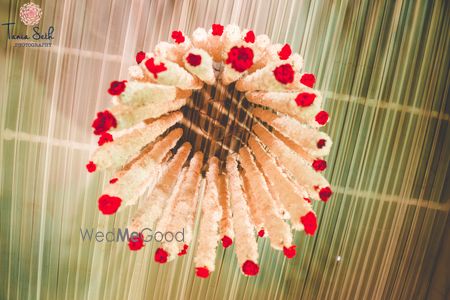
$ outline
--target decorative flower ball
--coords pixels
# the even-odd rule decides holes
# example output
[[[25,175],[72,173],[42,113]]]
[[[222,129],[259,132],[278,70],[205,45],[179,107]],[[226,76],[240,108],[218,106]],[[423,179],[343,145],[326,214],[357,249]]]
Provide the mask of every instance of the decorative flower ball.
[[[38,5],[34,3],[31,2],[24,4],[20,9],[19,15],[22,22],[24,24],[27,26],[33,26],[38,24],[42,16],[42,11],[39,5]]]
[[[152,52],[137,52],[136,64],[129,69],[130,79],[113,81],[108,90],[116,103],[110,108],[98,113],[92,124],[99,146],[86,166],[89,172],[112,169],[115,173],[98,199],[98,208],[104,215],[113,215],[125,205],[135,205],[139,197],[149,190],[132,219],[130,229],[138,233],[144,228],[153,228],[157,231],[174,233],[184,230],[184,241],[163,241],[154,255],[154,261],[163,264],[187,253],[190,245],[195,242],[195,274],[201,278],[207,278],[215,269],[216,248],[220,242],[225,249],[233,245],[243,275],[252,276],[259,274],[257,238],[269,238],[271,246],[289,258],[296,256],[296,246],[293,242],[292,230],[304,231],[308,235],[314,235],[317,228],[317,218],[312,208],[311,200],[328,201],[332,193],[330,185],[323,175],[327,165],[323,157],[329,153],[332,141],[329,136],[319,130],[328,122],[329,114],[321,109],[323,97],[314,87],[316,79],[314,75],[303,70],[303,58],[294,52],[289,44],[272,44],[267,35],[256,35],[252,30],[241,30],[238,26],[213,24],[211,29],[197,28],[190,38],[178,29],[171,34],[172,42],[160,42]],[[201,205],[200,227],[197,241],[192,241],[197,205]],[[144,238],[140,235],[128,244],[131,250],[138,251],[145,246]],[[200,191],[200,183],[204,179],[206,187]]]

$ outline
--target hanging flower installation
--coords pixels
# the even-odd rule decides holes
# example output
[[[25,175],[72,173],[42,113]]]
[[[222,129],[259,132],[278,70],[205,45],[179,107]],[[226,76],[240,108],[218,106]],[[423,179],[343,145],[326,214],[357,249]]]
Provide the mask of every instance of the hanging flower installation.
[[[123,206],[136,204],[139,197],[149,190],[132,219],[130,227],[137,232],[144,228],[154,228],[162,232],[185,230],[184,242],[163,242],[153,255],[157,263],[165,263],[187,253],[192,244],[196,207],[201,204],[201,217],[194,261],[197,276],[206,278],[214,271],[216,250],[219,243],[225,248],[233,244],[241,270],[245,275],[252,276],[259,272],[256,236],[269,238],[272,247],[283,252],[288,259],[295,256],[297,247],[293,243],[292,228],[313,236],[317,228],[317,219],[310,200],[328,201],[332,193],[330,185],[322,174],[327,165],[323,157],[330,153],[331,137],[318,130],[328,122],[328,113],[321,110],[322,100],[320,93],[313,89],[315,78],[313,74],[303,72],[302,56],[292,52],[290,45],[272,44],[266,35],[256,35],[250,30],[241,31],[238,26],[214,24],[209,31],[199,27],[190,38],[181,31],[172,31],[173,43],[161,42],[150,53],[140,52],[136,54],[136,65],[129,68],[130,80],[112,81],[109,91],[115,103],[110,109],[98,113],[92,124],[99,146],[86,167],[89,172],[100,170],[114,170],[115,174],[98,199],[98,208],[105,215],[115,214]],[[129,242],[130,250],[136,251],[146,246],[140,234]],[[203,176],[206,182],[203,200],[197,204],[200,183]]]

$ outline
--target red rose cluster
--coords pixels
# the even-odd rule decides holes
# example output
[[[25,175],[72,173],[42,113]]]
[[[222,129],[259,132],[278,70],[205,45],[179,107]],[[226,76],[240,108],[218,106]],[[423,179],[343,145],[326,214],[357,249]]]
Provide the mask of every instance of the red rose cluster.
[[[284,64],[275,68],[273,72],[276,79],[278,81],[283,84],[293,83],[294,79],[294,71],[291,65],[292,64]]]
[[[224,26],[220,24],[213,24],[212,27],[212,35],[216,36],[220,36],[222,35],[224,30]]]
[[[106,132],[111,128],[116,128],[117,126],[117,122],[114,116],[107,110],[105,110],[105,111],[97,113],[97,118],[93,121],[92,126],[94,129],[94,134],[96,135],[100,135],[105,132]]]
[[[115,213],[118,209],[120,206],[122,201],[121,198],[104,194],[98,200],[98,207],[101,212],[106,215],[110,215]]]
[[[317,219],[314,213],[312,212],[308,212],[306,215],[301,217],[300,220],[304,227],[305,233],[309,235],[314,235],[315,232],[317,228]]]
[[[181,31],[173,31],[171,36],[177,44],[183,43],[185,41],[185,37],[183,35]]]
[[[124,91],[126,87],[126,80],[122,80],[124,81],[115,81],[111,82],[110,87],[108,90],[108,92],[110,95],[117,96],[124,92]]]
[[[250,68],[253,64],[253,60],[254,56],[253,51],[252,49],[244,46],[239,47],[235,46],[229,51],[227,61],[226,59],[226,64],[231,64],[231,67],[235,70],[239,72],[243,72]]]
[[[189,53],[186,59],[189,64],[193,66],[197,66],[201,64],[202,58],[200,55],[192,54],[194,53]]]
[[[312,93],[309,93],[303,92],[298,94],[295,100],[298,106],[306,107],[311,105],[314,101],[316,97],[316,95]]]
[[[160,73],[167,70],[167,69],[164,64],[164,63],[161,62],[160,64],[155,64],[155,61],[153,57],[152,57],[145,62],[145,65],[149,72],[153,74],[154,78],[157,79],[158,77],[158,73]]]

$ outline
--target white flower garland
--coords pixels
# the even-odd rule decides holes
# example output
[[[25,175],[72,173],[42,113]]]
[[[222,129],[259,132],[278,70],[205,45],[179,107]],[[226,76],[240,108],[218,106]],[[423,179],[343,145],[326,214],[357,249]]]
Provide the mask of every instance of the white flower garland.
[[[239,160],[245,172],[245,177],[247,178],[252,195],[258,195],[258,204],[257,209],[261,215],[264,221],[264,228],[270,238],[271,246],[276,249],[281,250],[285,247],[287,248],[292,245],[292,235],[288,224],[283,221],[278,213],[273,199],[272,198],[265,181],[264,177],[256,165],[248,148],[245,147],[240,149],[239,153],[240,157]]]
[[[182,89],[198,89],[202,87],[202,83],[183,68],[176,63],[168,60],[161,57],[158,57],[152,54],[148,54],[149,58],[145,59],[140,65],[145,75],[145,79],[151,82],[166,85],[175,86]],[[155,74],[150,72],[148,65],[152,61],[154,65],[163,66],[165,70]]]
[[[240,173],[243,183],[244,192],[246,197],[252,223],[258,232],[264,228],[264,219],[262,210],[260,208],[259,193],[257,194],[253,194],[250,184],[249,179],[245,176],[244,176],[243,172],[240,172]]]
[[[219,176],[218,193],[219,191],[219,201],[221,206],[222,212],[222,218],[220,222],[220,226],[219,230],[220,234],[220,238],[222,239],[226,237],[233,240],[234,236],[233,226],[232,219],[232,213],[230,205],[230,195],[228,187],[227,177],[221,173]]]
[[[242,182],[238,172],[236,156],[235,154],[228,156],[227,163],[227,171],[230,183],[232,218],[235,235],[235,249],[239,265],[243,265],[248,259],[256,263],[258,259],[257,243],[256,242],[252,222],[251,224],[249,209],[246,202],[242,188]]]
[[[209,167],[206,176],[207,184],[205,193],[202,202],[202,215],[197,244],[196,255],[194,259],[194,263],[196,267],[206,267],[209,272],[213,272],[215,267],[214,263],[216,255],[216,250],[219,239],[219,234],[218,230],[220,221],[222,216],[222,211],[219,202],[218,186],[219,170],[219,162],[217,158],[213,157],[209,162]]]
[[[259,124],[254,124],[253,130],[262,142],[267,146],[269,150],[286,169],[294,176],[297,183],[301,186],[305,188],[308,193],[315,199],[320,199],[319,192],[321,188],[325,188],[330,186],[327,180],[320,174],[314,170],[311,166],[265,128]]]
[[[260,108],[256,108],[252,110],[253,115],[267,123],[289,139],[293,141],[311,155],[315,157],[320,157],[328,155],[332,144],[331,138],[327,134],[309,126],[303,124],[292,118],[283,115],[279,116],[267,110],[264,110]]]
[[[266,176],[267,181],[276,199],[283,204],[283,206],[289,213],[293,227],[299,230],[303,230],[303,226],[300,221],[300,217],[305,215],[312,210],[312,205],[305,200],[308,196],[308,195],[304,189],[292,182],[286,175],[276,162],[262,147],[259,142],[258,142],[252,137],[249,141],[249,145],[256,158],[256,160],[261,167],[262,171]]]
[[[250,92],[245,95],[250,102],[268,107],[280,112],[288,115],[309,126],[317,127],[322,126],[316,122],[315,117],[321,110],[321,102],[322,102],[320,94],[308,88],[304,88],[298,92]],[[316,95],[313,103],[306,107],[299,106],[295,100],[298,95],[304,92]]]
[[[136,157],[144,146],[153,142],[156,138],[162,134],[169,128],[181,121],[183,116],[181,112],[173,112],[140,127],[135,130],[118,137],[111,142],[105,143],[94,152],[91,159],[96,164],[98,169],[115,168],[122,166],[131,158]]]
[[[196,152],[191,160],[185,179],[180,187],[180,192],[175,200],[171,216],[170,221],[167,225],[167,232],[178,232],[184,230],[184,241],[183,243],[175,241],[162,243],[162,248],[169,254],[169,260],[174,259],[181,250],[184,244],[189,245],[192,238],[193,229],[197,200],[197,193],[200,180],[200,174],[203,163],[203,153],[199,152]]]
[[[148,105],[136,107],[129,106],[120,104],[113,106],[110,110],[117,122],[117,127],[112,129],[118,130],[128,128],[141,122],[145,120],[159,117],[170,112],[178,110],[186,104],[186,99],[176,99],[173,101],[169,101],[156,106],[154,105]]]
[[[216,80],[213,67],[213,61],[211,57],[205,50],[197,48],[191,48],[183,57],[184,67],[192,74],[198,77],[199,79],[208,84],[211,85],[215,84]]]
[[[175,156],[170,160],[159,181],[155,186],[149,197],[144,200],[141,208],[133,215],[131,227],[133,230],[137,230],[148,227],[148,228],[152,228],[154,224],[161,216],[164,208],[168,202],[168,200],[173,191],[182,168],[187,159],[192,147],[189,143],[184,143],[178,150]]]
[[[240,79],[237,83],[236,88],[240,91],[275,91],[273,92],[280,91],[299,90],[305,87],[304,85],[300,83],[301,76],[297,71],[294,75],[292,82],[285,84],[278,81],[274,75],[274,71],[277,67],[288,64],[292,67],[292,70],[295,70],[291,63],[284,62],[280,63],[276,63],[270,62],[264,67]]]
[[[143,156],[131,166],[131,167],[126,173],[121,176],[117,182],[109,183],[104,190],[102,194],[118,197],[124,201],[128,205],[135,202],[135,201],[142,193],[142,187],[145,186],[146,182],[157,175],[161,168],[161,163],[168,151],[174,147],[176,143],[182,136],[183,130],[179,128],[172,131],[165,137],[156,143],[147,155]]]

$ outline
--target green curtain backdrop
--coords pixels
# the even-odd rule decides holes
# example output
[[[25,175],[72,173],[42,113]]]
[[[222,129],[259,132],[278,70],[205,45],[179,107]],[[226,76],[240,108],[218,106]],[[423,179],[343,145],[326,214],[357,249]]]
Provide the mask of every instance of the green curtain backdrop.
[[[417,299],[445,297],[447,285],[433,286],[444,276],[440,272],[450,201],[450,135],[449,131],[450,95],[450,1],[412,0],[297,1],[275,0],[201,0],[169,1],[122,0],[32,0],[43,8],[40,30],[55,26],[53,46],[44,48],[14,47],[14,41],[8,40],[5,26],[0,27],[0,130],[0,299],[372,299]],[[295,233],[298,255],[288,262],[279,251],[272,250],[267,240],[259,240],[261,272],[255,279],[241,276],[232,248],[218,250],[215,271],[207,281],[196,278],[193,269],[193,252],[162,267],[152,261],[157,243],[148,244],[143,252],[131,253],[125,243],[82,242],[80,228],[112,229],[126,226],[135,207],[127,208],[111,218],[99,214],[96,201],[109,174],[88,174],[84,167],[96,142],[89,128],[95,112],[110,105],[106,89],[113,79],[124,79],[137,51],[150,51],[159,40],[168,40],[171,31],[179,28],[189,33],[199,26],[207,27],[216,22],[236,24],[269,35],[274,42],[289,42],[305,59],[305,69],[316,74],[332,120],[325,129],[334,141],[326,173],[336,193],[329,203],[314,203],[320,227],[314,238]],[[15,22],[14,33],[33,33],[19,22],[19,9],[27,0],[0,0],[0,23]]]

